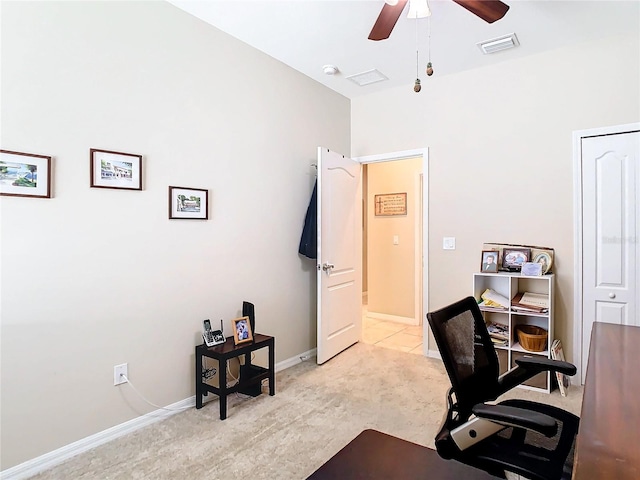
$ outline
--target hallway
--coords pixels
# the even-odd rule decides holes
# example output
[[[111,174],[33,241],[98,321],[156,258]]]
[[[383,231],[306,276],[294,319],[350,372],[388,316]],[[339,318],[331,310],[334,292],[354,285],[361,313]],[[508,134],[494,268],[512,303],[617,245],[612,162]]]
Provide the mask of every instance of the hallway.
[[[422,324],[417,326],[382,320],[368,317],[367,305],[363,304],[362,309],[363,319],[363,343],[370,344],[381,347],[410,353],[422,355]]]

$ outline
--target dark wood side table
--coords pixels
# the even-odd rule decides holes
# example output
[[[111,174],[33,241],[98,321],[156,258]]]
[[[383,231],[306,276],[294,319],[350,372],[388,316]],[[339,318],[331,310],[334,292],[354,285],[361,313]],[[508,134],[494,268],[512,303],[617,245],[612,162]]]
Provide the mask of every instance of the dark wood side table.
[[[233,337],[227,339],[225,343],[211,347],[202,344],[195,347],[195,373],[196,395],[196,408],[200,409],[203,405],[201,398],[209,392],[218,395],[220,402],[220,419],[224,420],[227,415],[227,395],[240,391],[254,385],[259,385],[263,379],[269,378],[269,395],[275,395],[275,337],[259,334],[255,334],[252,342],[245,343],[235,346]],[[250,378],[245,378],[241,375],[237,384],[227,388],[227,360],[245,355],[244,371],[251,372]],[[219,387],[215,387],[204,382],[202,376],[203,371],[202,366],[203,357],[208,357],[218,361]],[[264,347],[268,348],[268,369],[251,364],[251,353]]]

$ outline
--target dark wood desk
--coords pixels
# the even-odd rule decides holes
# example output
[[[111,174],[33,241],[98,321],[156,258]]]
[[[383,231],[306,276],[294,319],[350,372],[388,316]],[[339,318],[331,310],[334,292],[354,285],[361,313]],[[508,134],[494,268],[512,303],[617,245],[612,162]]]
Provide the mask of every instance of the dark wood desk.
[[[640,327],[624,326],[596,322],[593,326],[585,384],[580,426],[577,439],[573,478],[577,480],[590,479],[614,480],[640,479]]]
[[[373,430],[367,429],[362,432],[353,440],[312,474],[307,480],[353,480],[357,479],[378,480],[400,479],[405,480],[491,480],[497,478],[482,471],[455,461],[442,459],[435,450]]]
[[[253,342],[244,343],[236,346],[233,337],[227,339],[225,343],[211,347],[202,344],[195,347],[195,373],[196,395],[196,408],[200,409],[203,405],[201,398],[209,392],[219,395],[220,403],[220,420],[226,419],[227,413],[227,395],[259,384],[265,378],[269,378],[269,392],[271,396],[275,395],[275,337],[255,333]],[[241,373],[238,384],[227,388],[227,360],[245,355],[244,370],[251,373],[247,379]],[[219,387],[215,387],[204,382],[202,375],[202,357],[207,357],[218,360],[218,371]],[[268,348],[268,368],[259,367],[251,364],[251,352],[265,347]]]

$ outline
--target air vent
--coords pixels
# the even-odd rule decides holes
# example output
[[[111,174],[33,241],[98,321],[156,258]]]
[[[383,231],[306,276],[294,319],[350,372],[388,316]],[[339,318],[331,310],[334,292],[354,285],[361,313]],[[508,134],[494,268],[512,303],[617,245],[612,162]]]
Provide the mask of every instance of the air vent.
[[[484,54],[490,54],[494,53],[519,46],[519,42],[514,32],[504,36],[481,42],[477,44],[483,53]]]
[[[368,71],[346,77],[348,79],[352,81],[360,86],[364,86],[375,83],[387,80],[389,78],[377,70],[373,69]]]

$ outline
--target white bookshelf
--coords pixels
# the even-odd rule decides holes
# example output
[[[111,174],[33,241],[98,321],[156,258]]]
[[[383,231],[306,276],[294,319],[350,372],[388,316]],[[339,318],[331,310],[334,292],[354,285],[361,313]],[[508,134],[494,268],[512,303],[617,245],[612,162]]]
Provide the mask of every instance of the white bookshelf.
[[[519,273],[473,273],[473,294],[477,301],[481,300],[482,294],[488,287],[510,300],[519,292],[539,293],[549,295],[549,307],[548,312],[543,314],[517,311],[510,307],[505,310],[495,309],[481,306],[485,320],[507,326],[509,334],[509,340],[505,346],[496,345],[500,367],[500,375],[516,366],[515,360],[524,355],[540,356],[551,359],[550,348],[554,338],[554,275],[532,276],[524,276]],[[522,324],[536,325],[548,331],[546,350],[539,352],[526,351],[517,340],[516,327]],[[545,372],[537,375],[522,384],[521,388],[549,393],[553,385],[551,373]]]

